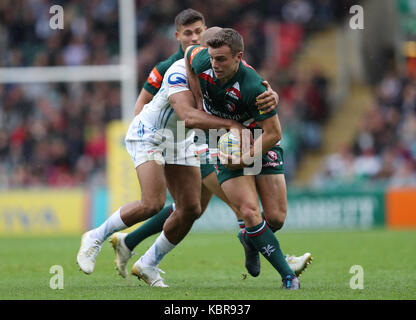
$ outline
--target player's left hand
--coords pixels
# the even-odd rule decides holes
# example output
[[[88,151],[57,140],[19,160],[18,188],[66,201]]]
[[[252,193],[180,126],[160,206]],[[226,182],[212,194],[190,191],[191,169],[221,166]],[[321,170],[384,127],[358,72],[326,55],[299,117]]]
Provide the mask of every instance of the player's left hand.
[[[277,108],[277,106],[279,101],[279,97],[277,93],[272,89],[270,85],[267,81],[263,81],[262,84],[266,87],[266,91],[256,97],[256,105],[258,108],[262,113],[268,113]]]

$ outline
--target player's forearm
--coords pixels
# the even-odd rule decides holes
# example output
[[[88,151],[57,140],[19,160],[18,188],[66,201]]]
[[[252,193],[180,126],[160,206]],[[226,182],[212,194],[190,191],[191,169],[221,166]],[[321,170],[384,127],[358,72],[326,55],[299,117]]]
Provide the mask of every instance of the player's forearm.
[[[276,116],[261,122],[261,127],[262,125],[263,132],[260,139],[256,139],[253,145],[250,150],[250,156],[255,158],[264,154],[272,148],[277,142],[281,140],[282,134],[280,123]]]
[[[138,115],[142,110],[145,104],[149,103],[153,98],[153,95],[146,90],[144,89],[142,89],[136,101],[134,112],[134,116]]]
[[[206,113],[206,112],[199,110],[194,107],[195,105],[194,97],[190,91],[184,91],[174,94],[169,97],[169,102],[172,107],[175,111],[181,120],[185,122],[185,127],[190,128],[198,128],[203,130],[216,129],[229,129],[238,125],[236,121],[220,118]]]
[[[275,146],[277,142],[281,140],[281,135],[277,135],[276,133],[269,133],[265,132],[261,135],[261,139],[258,139],[255,141],[251,151],[251,155],[254,157],[260,156],[264,154],[274,146]]]
[[[203,130],[216,129],[224,129],[228,130],[235,126],[236,126],[236,122],[232,120],[220,118],[206,113],[206,112],[194,109],[188,111],[184,117],[185,125],[188,128],[198,128]]]

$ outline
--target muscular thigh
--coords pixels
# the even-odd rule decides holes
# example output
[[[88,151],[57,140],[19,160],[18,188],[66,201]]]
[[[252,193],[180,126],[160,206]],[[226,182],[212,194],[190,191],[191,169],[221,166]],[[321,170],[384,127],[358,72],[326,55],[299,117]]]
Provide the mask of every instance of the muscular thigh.
[[[174,199],[177,206],[180,206],[184,203],[196,202],[200,205],[201,193],[201,176],[199,167],[178,165],[165,165],[165,174],[169,191]]]
[[[252,226],[257,224],[261,222],[261,218],[260,209],[257,196],[257,191],[254,176],[242,176],[233,178],[223,182],[221,186],[226,196],[234,207],[241,213],[242,217],[246,223],[246,226]]]
[[[217,176],[214,171],[210,173],[210,174],[204,177],[202,181],[203,185],[202,190],[206,190],[206,193],[214,194],[220,199],[224,202],[234,211],[237,216],[238,219],[241,218],[239,213],[235,206],[229,201],[219,183]],[[202,202],[204,199],[204,193],[203,191]],[[204,203],[203,201],[202,204]]]
[[[163,166],[156,161],[148,161],[136,167],[136,170],[141,190],[141,200],[144,202],[154,203],[155,202],[162,202],[162,205],[165,201],[166,195],[166,181]]]
[[[212,194],[214,194],[219,198],[225,202],[229,202],[225,195],[218,181],[218,179],[215,173],[216,172],[211,172],[211,173],[204,177],[203,176],[202,182],[203,186]]]

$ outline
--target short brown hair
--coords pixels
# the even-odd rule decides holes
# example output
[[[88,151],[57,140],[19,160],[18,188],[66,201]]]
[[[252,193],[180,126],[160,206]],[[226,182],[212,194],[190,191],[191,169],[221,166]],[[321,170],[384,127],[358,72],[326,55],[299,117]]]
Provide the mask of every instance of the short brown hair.
[[[244,45],[242,37],[237,31],[231,28],[224,28],[216,33],[213,37],[207,41],[208,46],[214,48],[218,48],[224,45],[226,45],[230,47],[232,55],[234,56],[238,53],[244,51]]]
[[[204,16],[200,12],[193,9],[186,9],[182,11],[175,17],[175,22],[176,30],[179,31],[180,27],[192,24],[198,21],[202,21],[202,22],[205,26],[205,21]]]

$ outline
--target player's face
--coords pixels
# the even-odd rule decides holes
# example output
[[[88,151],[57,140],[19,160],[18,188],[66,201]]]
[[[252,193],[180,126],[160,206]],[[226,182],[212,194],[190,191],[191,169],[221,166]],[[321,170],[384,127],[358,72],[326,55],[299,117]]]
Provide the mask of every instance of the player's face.
[[[198,21],[188,25],[181,26],[178,31],[176,31],[175,35],[177,39],[181,44],[184,51],[186,50],[186,48],[192,45],[196,45],[200,43],[200,39],[203,32],[204,31],[206,30],[206,26],[201,22],[203,21]]]
[[[226,45],[216,48],[209,47],[208,50],[210,57],[211,64],[216,77],[220,80],[226,81],[232,78],[237,71],[240,62],[242,58],[242,52],[240,52],[233,57],[230,47]]]

